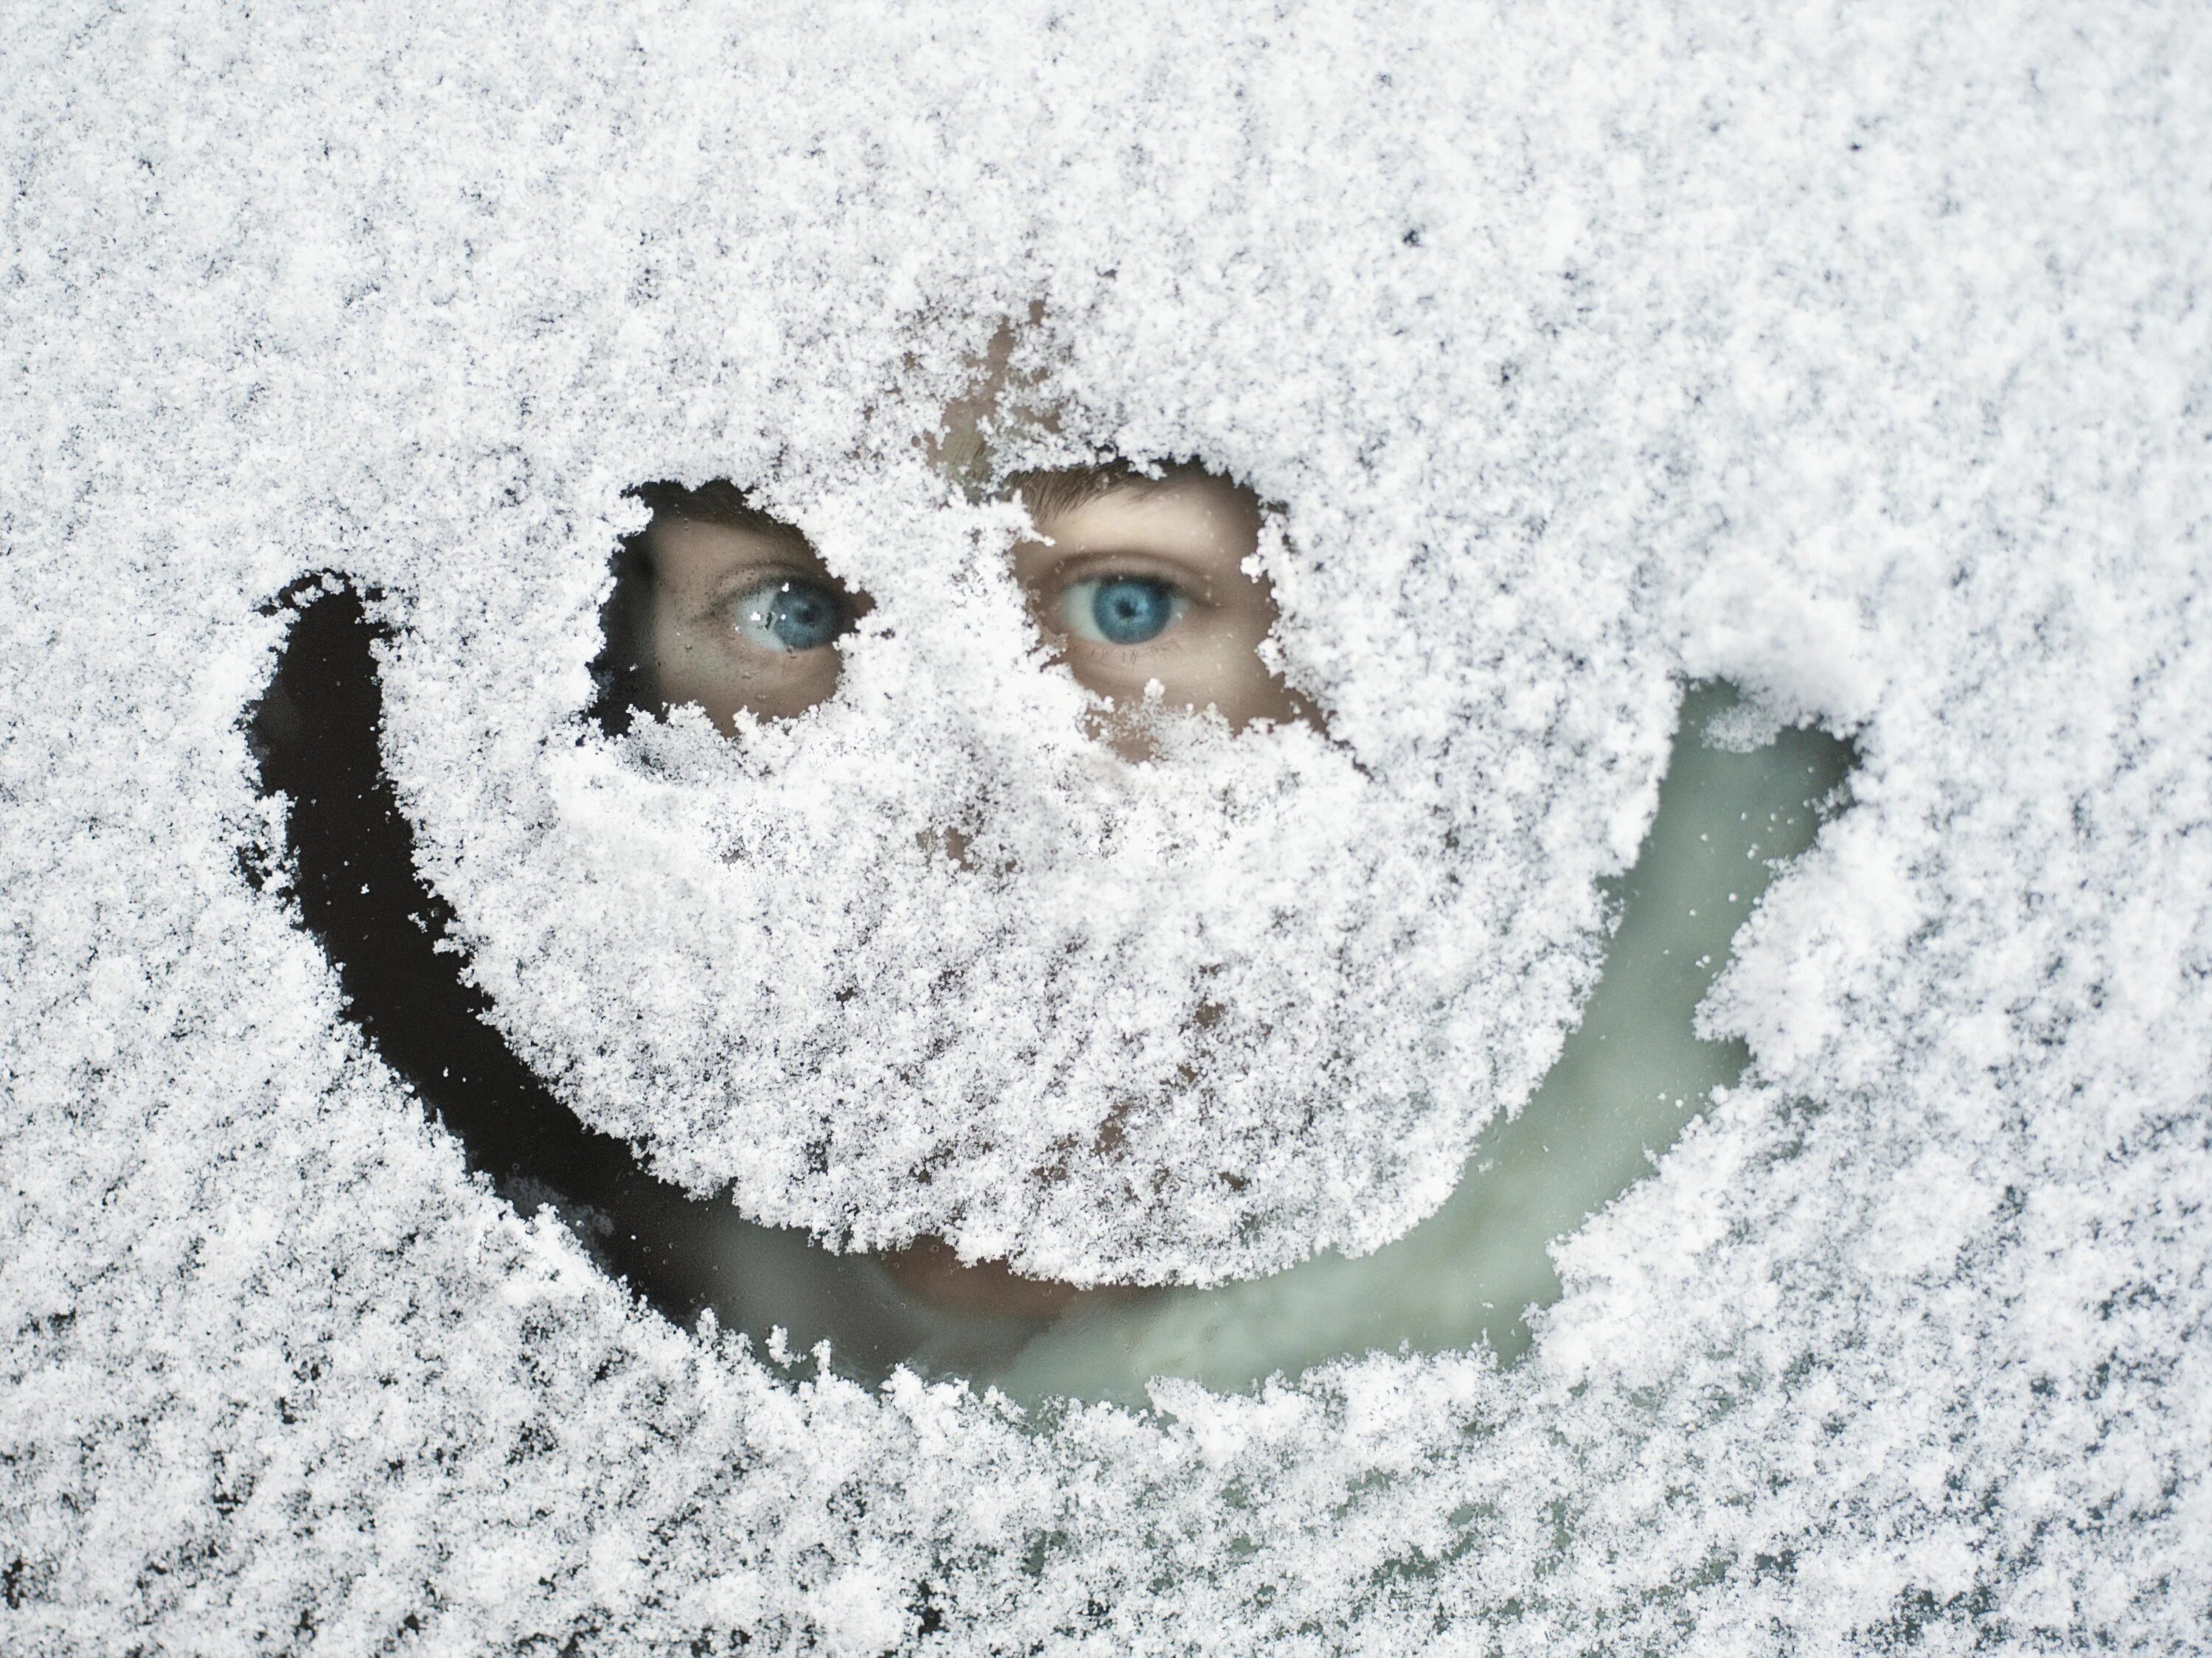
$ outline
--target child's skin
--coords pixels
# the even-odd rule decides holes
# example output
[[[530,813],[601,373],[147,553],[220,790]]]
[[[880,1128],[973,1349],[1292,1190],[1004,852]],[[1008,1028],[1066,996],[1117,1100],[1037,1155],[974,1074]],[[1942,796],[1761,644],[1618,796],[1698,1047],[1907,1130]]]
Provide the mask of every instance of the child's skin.
[[[1167,709],[1215,709],[1231,728],[1305,717],[1305,710],[1255,653],[1276,616],[1267,586],[1240,568],[1255,548],[1261,513],[1251,492],[1207,473],[1180,471],[1157,481],[1115,474],[1064,474],[1031,480],[1022,493],[1038,534],[1017,546],[1012,560],[1040,627],[1077,681],[1122,710],[1140,705],[1154,680]],[[841,662],[836,641],[867,606],[837,584],[797,531],[673,519],[654,523],[647,544],[654,580],[647,629],[652,668],[664,704],[697,704],[720,729],[733,734],[738,709],[765,719],[793,717],[832,693]],[[1143,734],[1102,706],[1102,732],[1126,758],[1145,758]]]
[[[835,641],[847,631],[860,607],[836,584],[796,530],[743,527],[696,519],[657,519],[647,535],[647,557],[652,582],[644,646],[659,700],[669,708],[696,703],[725,734],[734,734],[740,709],[766,719],[793,717],[825,699],[836,687],[840,664]]]
[[[1036,532],[1015,548],[1012,561],[1041,631],[1077,682],[1100,696],[1097,734],[1132,762],[1148,758],[1151,741],[1131,710],[1143,708],[1152,683],[1164,710],[1213,710],[1232,729],[1313,717],[1256,653],[1277,616],[1267,586],[1243,569],[1256,546],[1261,513],[1251,491],[1203,471],[1182,469],[1156,480],[1113,470],[1030,477],[1016,487]],[[793,718],[833,693],[841,665],[837,642],[869,604],[839,585],[795,530],[660,516],[646,539],[652,586],[643,646],[662,704],[696,704],[724,732],[734,734],[740,709],[763,719]],[[1079,1297],[1115,1293],[1018,1277],[1000,1262],[964,1265],[943,1241],[927,1236],[882,1259],[901,1288],[941,1308],[972,1314],[1042,1319],[1060,1313]]]

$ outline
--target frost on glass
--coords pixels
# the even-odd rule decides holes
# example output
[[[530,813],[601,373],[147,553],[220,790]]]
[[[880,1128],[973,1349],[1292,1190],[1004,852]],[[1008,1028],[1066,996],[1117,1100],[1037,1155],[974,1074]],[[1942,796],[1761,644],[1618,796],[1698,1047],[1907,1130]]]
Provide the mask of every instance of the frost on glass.
[[[9,24],[0,415],[0,1009],[9,1180],[0,1187],[0,1599],[10,1649],[1280,1651],[2189,1649],[2212,1611],[2203,1557],[2212,781],[2206,770],[2208,25],[2187,9],[1891,7],[1765,16],[1717,8],[1050,9],[463,8],[417,17],[39,8]],[[1850,744],[1850,800],[1749,907],[1694,1028],[1747,1059],[1544,1253],[1538,1312],[1445,1341],[1361,1333],[1267,1381],[1124,1344],[1112,1385],[854,1379],[828,1356],[689,1315],[693,1254],[651,1249],[529,1185],[532,1144],[488,1150],[396,1060],[313,926],[325,901],[419,881],[420,950],[462,977],[461,1012],[535,1090],[577,1165],[862,1260],[912,1241],[1178,1307],[1386,1262],[1477,1198],[1462,1162],[1539,1115],[1543,1080],[1598,1018],[1692,686],[1721,680],[1746,702],[1678,740],[1733,760],[1801,738]],[[1014,572],[1012,473],[1116,460],[1210,468],[1267,507],[1255,557],[1280,613],[1269,660],[1315,718],[1242,731],[1170,713],[1133,763],[1042,639]],[[611,555],[645,519],[634,485],[729,479],[872,604],[812,712],[727,734],[680,710],[609,733],[593,713]],[[287,837],[327,805],[264,783],[273,675],[318,594],[362,606],[381,718],[352,726],[411,850],[402,866],[309,870]]]

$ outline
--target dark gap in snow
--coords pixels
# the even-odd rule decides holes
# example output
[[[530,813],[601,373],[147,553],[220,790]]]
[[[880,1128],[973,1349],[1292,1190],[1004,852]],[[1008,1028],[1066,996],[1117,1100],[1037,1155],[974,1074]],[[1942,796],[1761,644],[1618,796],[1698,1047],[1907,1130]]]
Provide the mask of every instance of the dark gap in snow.
[[[585,1127],[512,1052],[485,1018],[487,999],[461,978],[459,954],[436,948],[451,925],[452,913],[416,873],[413,831],[385,774],[379,746],[383,695],[371,646],[390,630],[372,618],[361,594],[315,576],[295,585],[278,603],[296,613],[269,689],[250,720],[264,791],[289,797],[286,842],[302,919],[337,971],[350,1017],[380,1054],[459,1140],[468,1163],[526,1215],[550,1203],[605,1267],[670,1319],[686,1325],[716,1297],[716,1262],[677,1246],[715,1207],[647,1174],[627,1144]]]

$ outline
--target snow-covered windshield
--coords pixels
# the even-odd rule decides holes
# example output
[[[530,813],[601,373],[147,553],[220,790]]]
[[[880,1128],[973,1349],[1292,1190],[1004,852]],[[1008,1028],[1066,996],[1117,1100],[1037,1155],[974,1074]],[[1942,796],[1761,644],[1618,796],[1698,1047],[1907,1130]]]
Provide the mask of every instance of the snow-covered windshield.
[[[413,16],[46,7],[11,21],[6,81],[0,1017],[6,1048],[0,1588],[26,1647],[1056,1651],[2188,1646],[2212,1596],[2203,1560],[2212,808],[2201,616],[2211,453],[2212,25],[2189,9],[1869,8],[1761,20],[1724,9],[1062,7],[446,8]],[[869,1359],[843,1320],[879,1290],[934,1309]],[[979,1307],[1030,1332],[991,1352],[930,1345]]]

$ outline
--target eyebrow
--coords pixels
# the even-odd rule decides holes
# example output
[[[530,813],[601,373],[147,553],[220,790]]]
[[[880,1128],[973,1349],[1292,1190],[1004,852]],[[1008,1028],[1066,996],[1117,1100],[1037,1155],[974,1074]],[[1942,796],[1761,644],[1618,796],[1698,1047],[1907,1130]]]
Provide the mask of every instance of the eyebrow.
[[[1007,483],[1024,503],[1033,520],[1072,511],[1108,495],[1126,490],[1149,494],[1198,469],[1188,465],[1167,467],[1158,477],[1150,477],[1123,460],[1093,466],[1016,474]]]

